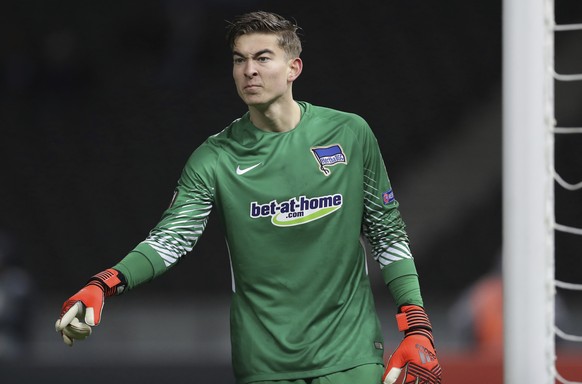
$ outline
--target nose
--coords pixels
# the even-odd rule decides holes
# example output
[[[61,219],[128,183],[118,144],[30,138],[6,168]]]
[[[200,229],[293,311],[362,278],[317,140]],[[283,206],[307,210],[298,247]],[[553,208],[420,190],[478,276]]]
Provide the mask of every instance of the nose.
[[[244,72],[244,73],[247,78],[251,78],[255,77],[258,73],[254,65],[252,60],[248,60],[245,65]]]

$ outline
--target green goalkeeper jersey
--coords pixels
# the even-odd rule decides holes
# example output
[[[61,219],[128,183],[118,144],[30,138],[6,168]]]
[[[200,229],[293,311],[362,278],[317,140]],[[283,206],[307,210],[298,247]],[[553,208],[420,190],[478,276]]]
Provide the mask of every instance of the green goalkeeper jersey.
[[[416,274],[405,230],[376,140],[367,123],[360,116],[299,102],[302,112],[300,123],[290,132],[276,133],[259,130],[251,123],[248,113],[217,134],[207,139],[190,157],[181,175],[172,204],[146,239],[115,267],[126,275],[130,289],[164,272],[192,249],[202,234],[211,210],[218,214],[224,227],[232,270],[231,334],[233,366],[238,383],[320,376],[365,364],[383,362],[383,340],[368,278],[365,251],[361,238],[364,233],[371,245],[372,255],[379,263],[386,283],[399,276]],[[138,258],[149,263],[137,263]]]

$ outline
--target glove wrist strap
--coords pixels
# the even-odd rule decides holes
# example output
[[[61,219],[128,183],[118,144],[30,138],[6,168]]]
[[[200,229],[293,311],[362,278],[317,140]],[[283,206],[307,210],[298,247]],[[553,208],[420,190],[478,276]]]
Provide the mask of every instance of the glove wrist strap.
[[[92,285],[97,286],[102,289],[106,297],[114,296],[123,293],[127,285],[125,277],[118,271],[114,269],[110,268],[95,275],[89,279],[88,285]]]
[[[405,336],[416,335],[422,335],[428,338],[434,346],[434,339],[432,333],[432,327],[427,315],[422,307],[414,305],[406,305],[401,307],[401,312],[396,315],[396,318],[399,331],[404,332]]]

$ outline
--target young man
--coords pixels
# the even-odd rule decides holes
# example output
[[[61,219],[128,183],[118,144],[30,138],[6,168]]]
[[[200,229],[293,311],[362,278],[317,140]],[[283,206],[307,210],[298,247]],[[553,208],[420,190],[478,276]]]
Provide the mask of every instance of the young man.
[[[273,13],[253,12],[239,17],[230,25],[228,36],[233,56],[233,75],[238,94],[248,107],[248,112],[221,132],[207,139],[190,157],[178,182],[171,205],[146,239],[116,265],[92,277],[86,286],[64,303],[56,328],[68,345],[89,335],[91,328],[99,323],[104,299],[151,280],[170,269],[179,258],[191,251],[202,233],[212,208],[220,216],[227,239],[233,277],[231,320],[232,359],[237,383],[295,383],[373,384],[395,382],[404,366],[406,382],[440,383],[441,370],[435,353],[430,323],[424,310],[416,271],[405,230],[375,137],[365,121],[356,115],[320,107],[293,100],[292,85],[302,72],[301,47],[296,25]],[[385,280],[398,308],[398,326],[405,336],[384,369],[382,336],[366,269],[365,251],[360,240],[362,232],[370,242],[374,258],[379,262]]]

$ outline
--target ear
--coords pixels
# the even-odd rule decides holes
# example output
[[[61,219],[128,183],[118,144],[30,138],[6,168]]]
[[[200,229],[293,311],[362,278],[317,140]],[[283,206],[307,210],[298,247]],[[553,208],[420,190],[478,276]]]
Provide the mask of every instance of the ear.
[[[298,58],[291,59],[289,63],[288,82],[292,82],[298,78],[302,71],[303,65],[301,58],[297,57]]]

